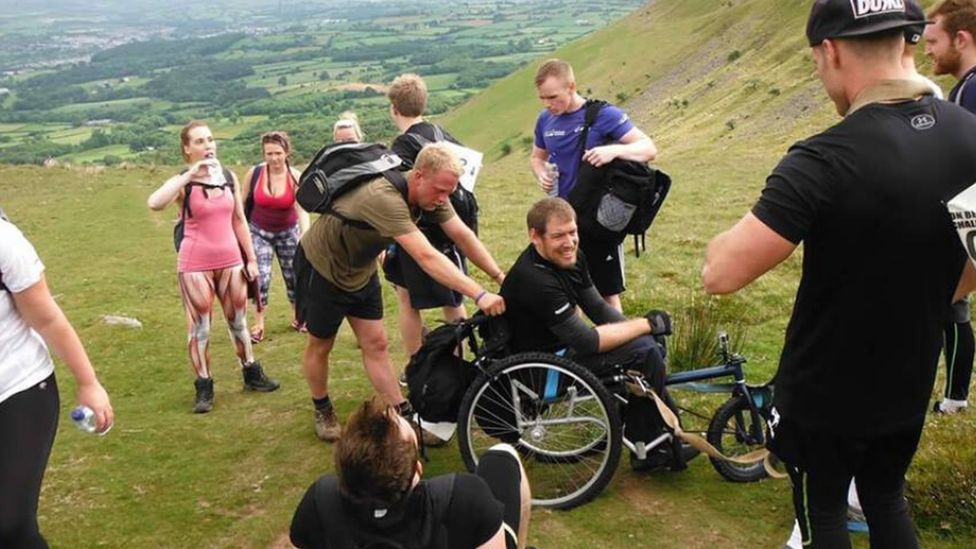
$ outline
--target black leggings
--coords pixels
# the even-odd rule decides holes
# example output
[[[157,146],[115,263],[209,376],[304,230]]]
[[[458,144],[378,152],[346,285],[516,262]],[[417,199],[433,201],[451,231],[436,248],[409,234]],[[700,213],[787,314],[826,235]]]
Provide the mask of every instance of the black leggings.
[[[847,526],[847,493],[852,476],[855,480],[859,499],[869,526],[871,547],[890,549],[915,549],[919,547],[904,492],[904,478],[919,443],[921,428],[885,435],[854,437],[806,430],[784,419],[775,428],[768,447],[785,463],[793,485],[793,503],[804,541],[804,549],[819,548],[846,549],[851,547]]]
[[[32,549],[49,547],[38,530],[37,518],[38,499],[44,473],[56,433],[59,408],[59,396],[54,374],[39,384],[13,395],[0,403],[0,547],[7,549]]]
[[[968,400],[969,386],[972,373],[976,343],[971,322],[957,323],[951,319],[946,324],[944,332],[945,342],[945,358],[947,374],[944,397],[953,400],[964,401]]]

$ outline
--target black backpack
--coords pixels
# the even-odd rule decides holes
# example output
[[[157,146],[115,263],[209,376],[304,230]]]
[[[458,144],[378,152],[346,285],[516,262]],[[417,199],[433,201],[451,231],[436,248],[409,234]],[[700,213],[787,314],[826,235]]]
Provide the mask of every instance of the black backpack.
[[[184,220],[193,215],[190,207],[190,195],[194,187],[199,187],[206,196],[207,189],[220,188],[225,189],[229,189],[232,194],[234,192],[233,175],[226,168],[222,168],[225,182],[222,186],[216,187],[202,183],[192,181],[184,186],[184,195],[182,205],[181,214],[174,228],[173,234],[175,250],[179,252],[181,243],[184,237]]]
[[[635,250],[639,254],[636,244],[636,237],[644,235],[653,222],[670,190],[671,180],[667,174],[645,163],[617,158],[603,167],[595,167],[581,159],[590,128],[595,121],[599,112],[607,103],[599,100],[588,100],[581,137],[580,161],[576,183],[567,198],[577,213],[579,232],[590,238],[618,245],[628,235],[635,235]]]
[[[246,219],[250,220],[255,204],[255,195],[257,180],[258,182],[262,170],[266,169],[266,165],[259,164],[252,167],[252,176],[249,185],[249,193],[248,193],[244,203],[244,213]],[[286,165],[286,169],[290,170],[290,166]]]
[[[421,347],[411,358],[406,370],[406,375],[409,392],[408,398],[411,404],[424,420],[432,422],[456,422],[459,411],[460,404],[465,392],[473,381],[477,371],[470,362],[462,359],[461,328],[457,323],[448,323],[438,327],[428,334]]]
[[[382,144],[374,143],[349,143],[344,142],[327,145],[319,151],[300,177],[296,198],[300,206],[308,212],[332,215],[341,219],[345,223],[362,228],[372,228],[364,222],[348,219],[334,211],[331,206],[338,197],[379,176],[383,176],[400,191],[406,201],[407,193],[406,180],[397,169],[402,163],[401,159]]]
[[[459,218],[476,234],[478,234],[478,216],[480,209],[475,194],[459,184],[456,190],[450,197],[452,206]],[[410,133],[404,134],[408,136],[422,149],[425,145],[436,142],[447,141],[451,142],[443,132],[439,126],[432,124],[434,135],[433,141],[418,133]]]

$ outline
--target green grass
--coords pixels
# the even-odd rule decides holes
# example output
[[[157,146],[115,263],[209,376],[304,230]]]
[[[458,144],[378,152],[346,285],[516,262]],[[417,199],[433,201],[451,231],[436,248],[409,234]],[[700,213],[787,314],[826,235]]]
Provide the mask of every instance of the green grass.
[[[79,331],[111,396],[119,422],[107,438],[88,437],[62,422],[41,498],[41,527],[54,547],[266,547],[284,533],[301,493],[316,476],[331,468],[331,447],[314,439],[308,395],[299,367],[304,340],[289,329],[281,278],[275,275],[266,341],[256,348],[269,373],[283,382],[280,391],[265,395],[243,393],[229,342],[216,322],[212,350],[217,385],[217,408],[205,417],[189,414],[193,390],[185,349],[185,327],[175,283],[175,258],[171,242],[173,211],[150,213],[144,199],[177,167],[116,170],[0,168],[0,195],[5,209],[33,241],[45,263],[53,292]],[[648,237],[649,252],[636,259],[628,252],[624,309],[635,316],[652,307],[671,310],[680,319],[702,298],[698,274],[706,242],[750,209],[767,175],[790,143],[837,120],[815,80],[802,35],[806,4],[747,0],[718,5],[712,0],[660,0],[649,7],[556,53],[574,62],[581,87],[607,99],[623,89],[631,93],[623,107],[660,145],[662,167],[675,178],[672,194]],[[740,485],[725,482],[700,458],[684,474],[635,476],[622,465],[609,489],[592,503],[570,512],[534,511],[529,543],[542,547],[780,547],[792,523],[788,484],[782,480]],[[479,180],[482,236],[501,265],[509,265],[526,244],[523,221],[526,208],[541,195],[532,179],[521,139],[530,134],[538,109],[529,66],[440,120],[467,143],[494,154]],[[930,418],[910,476],[910,500],[925,548],[973,547],[976,422],[969,416]],[[750,382],[764,382],[774,374],[801,267],[799,253],[734,297],[721,298],[716,306],[748,330],[744,350]],[[342,417],[371,393],[349,331],[344,328],[334,349],[331,389]],[[428,475],[462,468],[455,446],[431,450]],[[384,287],[388,329],[395,368],[405,363],[396,328],[393,296]],[[104,313],[139,317],[145,328],[135,331],[102,325]],[[59,368],[65,412],[70,406],[73,385]],[[516,145],[512,154],[498,159],[497,150],[506,139]],[[742,53],[733,64],[726,60],[733,49]],[[866,538],[858,536],[854,546],[867,547]]]

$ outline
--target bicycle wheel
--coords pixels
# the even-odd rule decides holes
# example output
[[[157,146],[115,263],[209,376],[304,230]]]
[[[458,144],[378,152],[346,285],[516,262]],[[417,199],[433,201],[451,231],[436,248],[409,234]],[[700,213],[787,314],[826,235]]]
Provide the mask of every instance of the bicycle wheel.
[[[730,457],[741,456],[763,447],[766,422],[762,414],[758,414],[758,423],[754,422],[746,396],[738,395],[731,398],[718,408],[711,421],[706,440],[724,455]],[[734,482],[752,482],[765,478],[767,474],[761,461],[750,465],[740,464],[709,457],[713,467],[725,478]]]
[[[474,471],[480,455],[499,442],[511,443],[522,456],[535,505],[566,509],[586,503],[600,493],[610,481],[619,461],[622,444],[622,424],[616,404],[609,392],[589,370],[566,359],[543,353],[525,353],[502,360],[493,365],[470,386],[462,401],[458,418],[459,445],[462,457],[469,470]]]

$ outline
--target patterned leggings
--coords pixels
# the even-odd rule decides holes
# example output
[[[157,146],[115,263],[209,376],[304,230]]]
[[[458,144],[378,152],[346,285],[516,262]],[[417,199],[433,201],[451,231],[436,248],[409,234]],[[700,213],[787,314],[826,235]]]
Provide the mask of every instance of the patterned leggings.
[[[294,275],[293,262],[299,239],[299,229],[297,225],[289,229],[278,232],[270,232],[259,228],[252,223],[249,226],[256,255],[259,273],[259,287],[262,306],[267,306],[271,281],[272,263],[273,256],[277,255],[279,264],[285,282],[288,301],[294,304]]]
[[[189,325],[188,346],[191,362],[197,377],[204,378],[211,377],[209,346],[212,311],[215,299],[219,301],[238,358],[242,366],[253,362],[254,358],[246,321],[247,295],[247,282],[242,271],[243,267],[239,265],[214,271],[177,273],[184,306]]]

